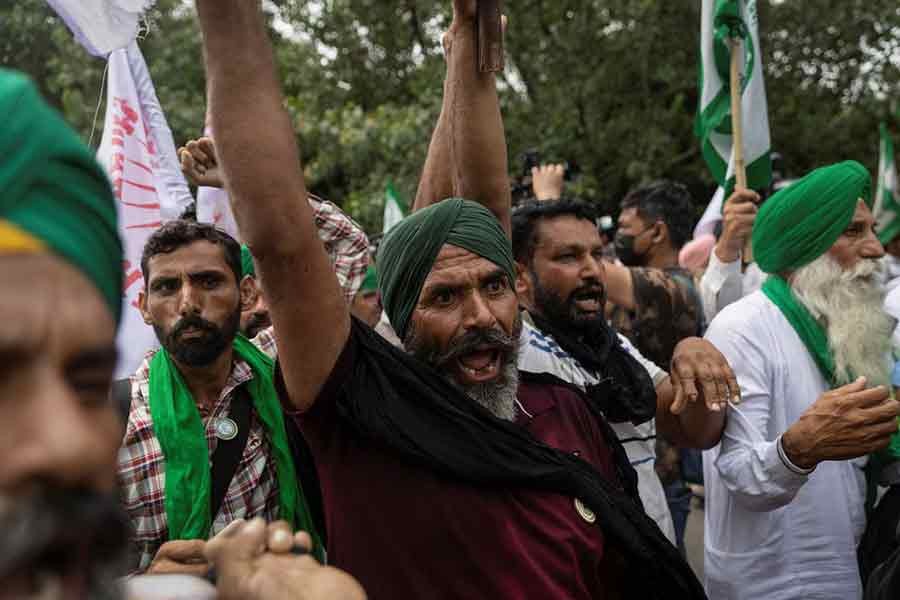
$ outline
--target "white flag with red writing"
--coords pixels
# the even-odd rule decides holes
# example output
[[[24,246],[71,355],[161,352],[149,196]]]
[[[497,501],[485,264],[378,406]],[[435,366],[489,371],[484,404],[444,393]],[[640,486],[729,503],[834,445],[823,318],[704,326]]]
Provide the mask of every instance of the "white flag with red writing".
[[[173,138],[160,106],[144,59],[136,43],[132,43],[126,48],[112,52],[109,57],[107,104],[104,132],[97,158],[105,168],[112,182],[117,204],[120,232],[125,248],[124,270],[123,317],[119,332],[118,345],[120,355],[116,378],[128,376],[136,370],[147,351],[158,345],[153,329],[145,324],[138,307],[138,296],[144,285],[140,264],[140,258],[147,239],[166,220],[177,218],[192,201],[188,185],[180,171]]]

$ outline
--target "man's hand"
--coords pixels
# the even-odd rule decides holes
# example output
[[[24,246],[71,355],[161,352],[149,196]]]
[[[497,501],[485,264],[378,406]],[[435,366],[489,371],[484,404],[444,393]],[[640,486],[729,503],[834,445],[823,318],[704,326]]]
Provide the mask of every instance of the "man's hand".
[[[206,542],[202,540],[180,540],[167,542],[161,546],[148,569],[147,574],[159,575],[172,574],[192,575],[202,577],[206,576],[209,566],[204,554]]]
[[[897,418],[900,414],[900,403],[889,397],[889,390],[882,386],[866,389],[866,378],[859,378],[855,382],[823,394],[782,436],[782,445],[788,459],[800,468],[810,469],[825,461],[846,460],[861,457],[885,448],[890,442],[890,437],[898,431]]]
[[[686,338],[677,345],[674,351],[671,366],[670,375],[675,394],[670,410],[675,416],[683,413],[689,405],[695,403],[702,397],[707,408],[714,412],[721,412],[731,400],[737,404],[740,400],[740,389],[735,375],[724,356],[709,341],[699,338]]]
[[[755,191],[745,189],[736,191],[727,201],[723,211],[723,231],[715,249],[717,258],[724,263],[732,263],[738,259],[752,233],[753,227],[758,211],[760,197]]]
[[[535,197],[539,201],[548,201],[557,200],[561,198],[564,187],[565,166],[561,164],[550,164],[532,168],[532,185]]]
[[[178,153],[183,173],[191,185],[221,188],[225,188],[224,180],[218,164],[215,144],[212,138],[203,137],[198,140],[191,140],[183,147],[179,148]]]
[[[299,547],[309,551],[311,544],[309,535],[302,532],[293,535],[288,524],[281,521],[267,525],[261,518],[251,521],[236,521],[207,543],[206,555],[218,574],[217,586],[221,600],[365,600],[365,593],[354,579],[340,570],[322,566],[308,554],[299,556],[291,553],[292,548]]]

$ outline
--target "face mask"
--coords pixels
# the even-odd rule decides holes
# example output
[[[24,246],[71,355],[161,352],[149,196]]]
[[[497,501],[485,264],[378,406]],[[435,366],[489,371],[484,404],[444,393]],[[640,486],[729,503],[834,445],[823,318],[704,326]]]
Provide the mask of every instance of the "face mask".
[[[638,254],[635,248],[636,239],[654,227],[650,226],[643,231],[636,235],[628,235],[618,232],[615,237],[614,242],[616,256],[624,266],[635,267],[642,266],[644,254]]]

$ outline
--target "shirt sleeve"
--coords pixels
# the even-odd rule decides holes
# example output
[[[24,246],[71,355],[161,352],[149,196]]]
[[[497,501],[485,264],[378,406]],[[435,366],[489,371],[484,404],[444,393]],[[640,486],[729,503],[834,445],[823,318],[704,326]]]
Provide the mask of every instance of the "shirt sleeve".
[[[332,262],[338,280],[348,303],[352,302],[362,283],[369,264],[369,242],[362,228],[332,203],[310,195],[308,201],[314,212],[314,218],[318,233]]]
[[[752,339],[726,320],[717,319],[707,333],[707,339],[720,350],[734,370],[741,388],[742,400],[740,406],[730,405],[727,421],[715,462],[715,467],[724,485],[740,504],[753,511],[764,512],[774,510],[790,503],[809,478],[791,469],[781,458],[778,448],[782,431],[767,435],[772,405],[785,399],[773,398],[769,384],[771,367],[766,354],[766,346],[772,346],[757,339]]]
[[[714,249],[711,253],[708,266],[700,282],[700,293],[708,323],[725,307],[743,297],[743,282],[741,268],[741,259],[728,263],[724,263],[719,260]]]
[[[689,274],[683,277],[660,269],[644,268],[631,268],[634,293],[634,309],[629,327],[623,331],[644,356],[658,364],[668,364],[678,342],[687,337],[700,335],[704,320],[699,296],[689,281]]]

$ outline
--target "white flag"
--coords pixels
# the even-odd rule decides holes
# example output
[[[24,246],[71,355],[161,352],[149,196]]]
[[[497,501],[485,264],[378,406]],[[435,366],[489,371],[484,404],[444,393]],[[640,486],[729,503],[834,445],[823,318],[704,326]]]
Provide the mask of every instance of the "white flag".
[[[747,173],[748,187],[759,190],[767,188],[771,182],[770,132],[758,30],[758,18],[756,0],[702,0],[700,89],[701,101],[694,131],[701,141],[703,156],[718,184],[731,190],[735,182],[731,114],[729,37],[737,36],[742,39],[743,58],[741,71],[742,89],[742,120],[744,132],[744,155]]]
[[[392,183],[388,183],[385,194],[385,201],[383,223],[383,233],[387,233],[394,226],[405,218],[407,212],[406,205],[400,197]]]
[[[120,233],[125,248],[123,314],[118,340],[120,357],[116,372],[116,378],[128,376],[136,370],[147,351],[158,344],[153,329],[144,323],[137,305],[138,294],[144,286],[140,265],[140,258],[147,239],[164,221],[178,217],[192,201],[189,189],[181,173],[171,132],[165,120],[142,55],[136,43],[132,42],[127,48],[110,53],[106,117],[103,136],[97,157],[111,179],[117,203]]]
[[[95,56],[105,57],[114,50],[125,48],[136,39],[142,13],[154,4],[155,0],[48,0],[49,5],[61,16],[75,36],[76,40]]]
[[[704,213],[695,227],[693,235],[695,239],[706,234],[715,234],[716,227],[723,219],[723,209],[725,189],[721,187],[718,187]]]

